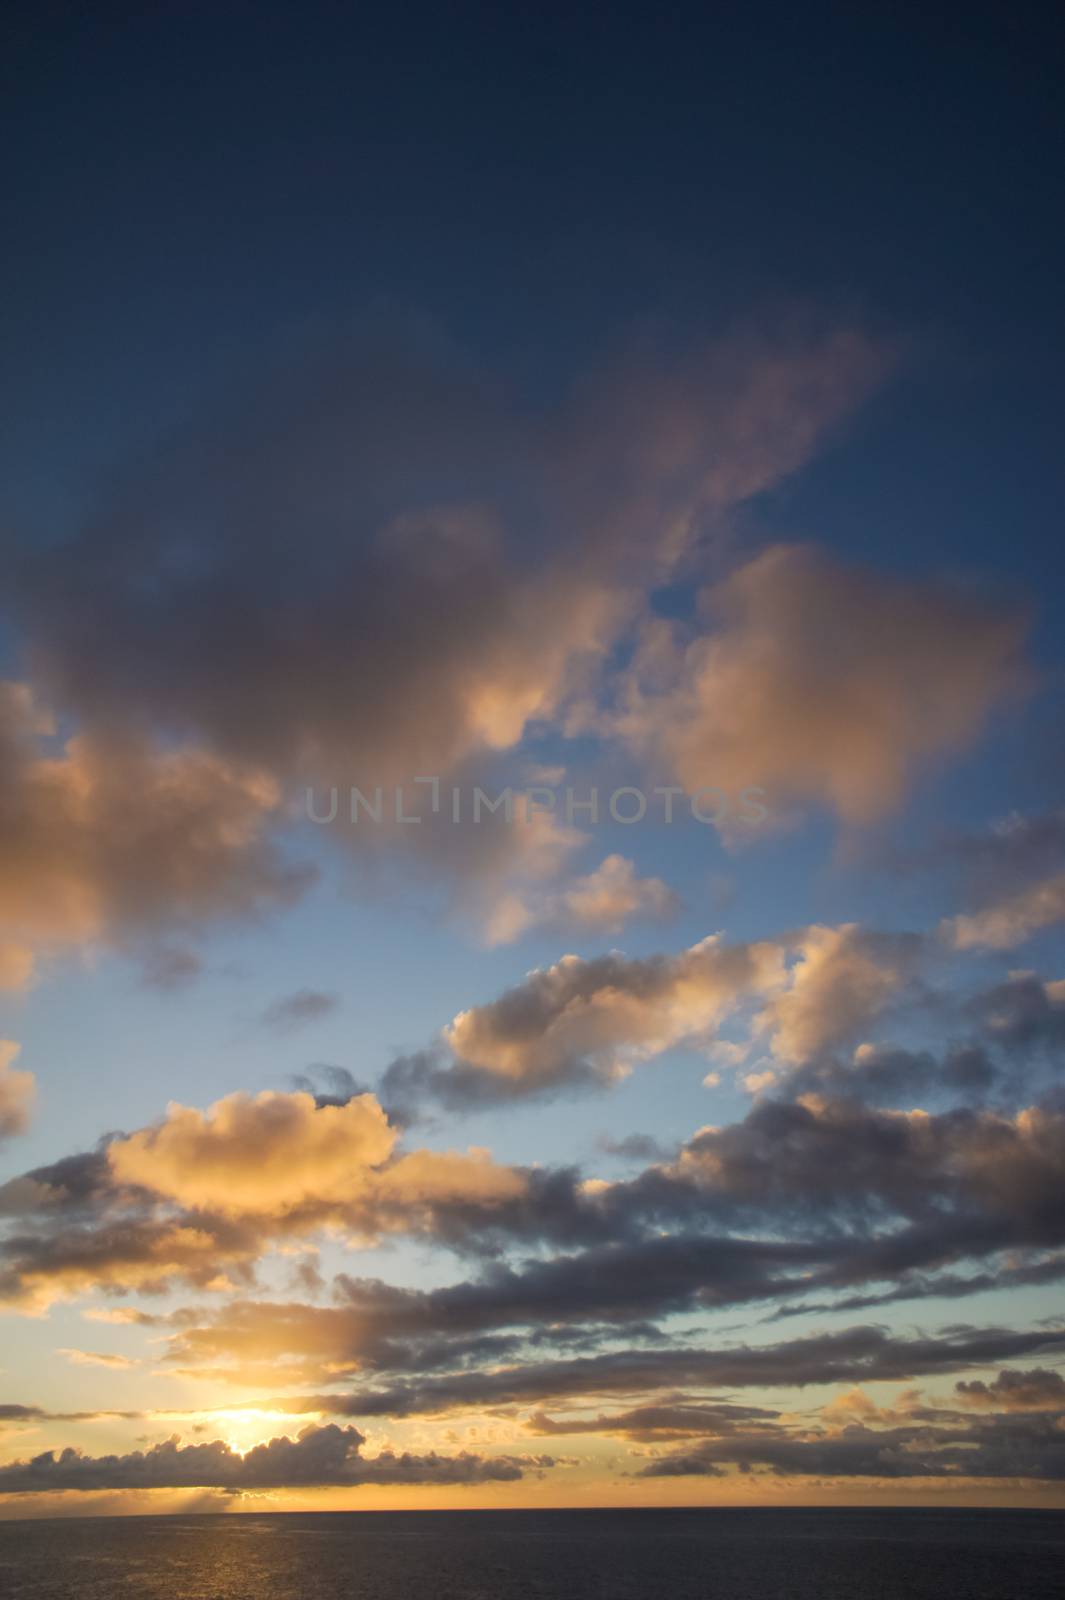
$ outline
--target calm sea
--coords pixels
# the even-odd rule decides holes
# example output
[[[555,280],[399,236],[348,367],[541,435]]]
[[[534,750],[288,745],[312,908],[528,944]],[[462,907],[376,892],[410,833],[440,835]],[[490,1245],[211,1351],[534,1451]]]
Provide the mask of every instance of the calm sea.
[[[1039,1511],[685,1510],[264,1515],[73,1520],[0,1524],[0,1594],[18,1600],[372,1600],[693,1600],[1019,1600],[1048,1600],[1065,1595],[1065,1513]]]

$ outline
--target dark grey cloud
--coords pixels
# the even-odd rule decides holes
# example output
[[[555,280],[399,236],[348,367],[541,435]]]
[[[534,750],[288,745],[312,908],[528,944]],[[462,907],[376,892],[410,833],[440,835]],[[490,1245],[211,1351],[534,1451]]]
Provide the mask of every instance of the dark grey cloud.
[[[0,1185],[0,1217],[15,1218],[39,1215],[46,1220],[62,1212],[89,1215],[109,1192],[111,1179],[106,1156],[107,1143],[113,1135],[106,1135],[94,1151],[77,1153],[31,1170]]]
[[[842,1060],[836,1056],[821,1056],[802,1064],[777,1088],[794,1097],[813,1090],[839,1097],[859,1099],[868,1105],[890,1107],[933,1097],[959,1099],[970,1106],[987,1099],[992,1091],[1006,1080],[1006,1071],[995,1062],[983,1044],[975,1041],[954,1043],[941,1054],[928,1050],[912,1050],[889,1044],[864,1046],[852,1060]]]
[[[676,1147],[667,1147],[648,1134],[632,1134],[620,1139],[602,1137],[598,1142],[598,1148],[606,1154],[628,1162],[660,1163],[670,1160],[676,1153]]]
[[[542,1412],[533,1413],[526,1422],[526,1429],[535,1435],[554,1437],[575,1434],[615,1435],[637,1443],[657,1443],[667,1440],[711,1434],[716,1437],[737,1431],[752,1423],[775,1420],[780,1414],[776,1410],[724,1401],[693,1401],[682,1396],[613,1413],[600,1413],[596,1416],[552,1418]]]
[[[1004,981],[974,996],[968,1003],[968,1011],[978,1022],[986,1037],[1005,1050],[1027,1054],[1044,1051],[1050,1053],[1055,1065],[1065,1040],[1065,992],[1058,984],[1046,984],[1034,973],[1014,973]]]
[[[962,1478],[1060,1481],[1065,1478],[1065,1436],[1058,1416],[1037,1417],[997,1416],[962,1427],[938,1427],[919,1423],[883,1428],[855,1422],[833,1433],[816,1429],[800,1434],[780,1427],[702,1442],[657,1459],[641,1470],[642,1477],[720,1476],[724,1465],[786,1476],[863,1477],[893,1480],[907,1478]]]
[[[327,1063],[314,1063],[306,1073],[293,1075],[289,1081],[293,1089],[313,1095],[318,1107],[344,1105],[359,1095],[371,1092],[368,1086],[358,1081],[348,1069]]]
[[[874,1325],[858,1325],[761,1346],[742,1345],[722,1348],[619,1349],[566,1359],[522,1362],[497,1369],[430,1374],[377,1385],[357,1385],[342,1391],[273,1398],[261,1403],[271,1408],[326,1412],[353,1418],[431,1416],[471,1409],[528,1405],[539,1407],[609,1394],[640,1396],[679,1389],[798,1388],[814,1385],[900,1381],[961,1372],[1065,1349],[1065,1330],[957,1327],[935,1335],[900,1336]]]
[[[1065,1411],[1065,1379],[1059,1371],[1042,1368],[1024,1370],[1008,1369],[1001,1370],[996,1378],[989,1383],[982,1380],[958,1381],[954,1391],[965,1404],[987,1409],[1011,1411]]]
[[[98,1457],[86,1456],[71,1448],[0,1466],[0,1494],[24,1494],[41,1492],[210,1487],[231,1491],[291,1487],[356,1486],[364,1484],[472,1484],[520,1479],[529,1464],[541,1470],[554,1464],[551,1457],[537,1457],[532,1463],[512,1457],[487,1458],[465,1453],[453,1456],[382,1453],[370,1459],[361,1454],[365,1437],[352,1427],[331,1425],[304,1429],[296,1440],[281,1436],[239,1455],[222,1440],[183,1446],[177,1437],[144,1451]]]
[[[1065,1279],[1065,1254],[1059,1253],[1042,1256],[1037,1251],[1030,1261],[1019,1261],[1011,1254],[995,1259],[991,1270],[961,1273],[941,1271],[933,1273],[908,1272],[896,1286],[866,1293],[838,1294],[830,1301],[815,1303],[801,1301],[781,1304],[765,1321],[777,1321],[804,1315],[862,1310],[908,1300],[931,1298],[964,1298],[975,1294],[999,1291],[1007,1293],[1014,1289],[1055,1283]]]
[[[807,1268],[819,1258],[805,1246],[778,1242],[678,1238],[647,1239],[628,1245],[612,1245],[515,1267],[495,1262],[479,1278],[430,1290],[399,1288],[376,1280],[337,1278],[332,1306],[312,1307],[296,1302],[238,1301],[174,1333],[165,1359],[187,1369],[251,1359],[304,1359],[321,1371],[426,1371],[470,1361],[514,1356],[546,1339],[597,1346],[616,1338],[662,1340],[653,1318],[766,1296],[773,1280],[808,1287]],[[499,1335],[514,1328],[524,1330],[520,1335]]]

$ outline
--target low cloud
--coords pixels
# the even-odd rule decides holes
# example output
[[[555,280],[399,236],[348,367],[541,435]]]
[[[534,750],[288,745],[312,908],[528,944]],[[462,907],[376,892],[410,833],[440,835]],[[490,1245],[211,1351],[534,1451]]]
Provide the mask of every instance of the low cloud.
[[[702,1442],[654,1460],[641,1470],[641,1477],[720,1476],[725,1465],[747,1472],[759,1470],[782,1476],[814,1476],[831,1478],[912,1479],[1011,1479],[1057,1481],[1065,1480],[1065,1436],[1057,1417],[1023,1419],[1003,1415],[964,1426],[936,1426],[918,1423],[892,1427],[871,1427],[857,1421],[838,1428],[765,1427],[755,1432]]]
[[[991,1383],[980,1380],[960,1381],[955,1385],[955,1393],[962,1404],[980,1409],[1010,1411],[1065,1411],[1065,1380],[1059,1371],[1040,1368],[1026,1370],[1003,1369]]]
[[[586,1417],[566,1416],[554,1419],[543,1412],[534,1412],[526,1422],[526,1430],[535,1435],[553,1437],[577,1434],[620,1437],[635,1443],[654,1443],[709,1434],[715,1437],[732,1433],[744,1425],[776,1418],[780,1414],[775,1409],[718,1401],[712,1403],[681,1398],[631,1408],[623,1411]]]
[[[1065,1348],[1065,1331],[965,1327],[934,1335],[898,1336],[876,1326],[858,1325],[760,1347],[744,1345],[718,1348],[624,1349],[558,1360],[528,1360],[500,1367],[425,1374],[373,1386],[356,1386],[337,1394],[265,1402],[270,1406],[298,1405],[354,1417],[434,1416],[497,1406],[559,1404],[607,1394],[640,1395],[675,1389],[793,1388],[825,1384],[865,1384],[963,1372],[993,1363]]]
[[[306,1427],[295,1440],[282,1436],[240,1454],[222,1440],[183,1446],[177,1436],[148,1450],[94,1458],[69,1448],[0,1466],[0,1494],[27,1494],[40,1492],[178,1488],[217,1488],[233,1492],[268,1488],[420,1484],[455,1485],[518,1480],[529,1463],[541,1469],[554,1465],[551,1457],[538,1457],[533,1463],[514,1457],[487,1458],[465,1453],[453,1456],[401,1454],[385,1451],[375,1457],[363,1456],[364,1436],[353,1427]]]

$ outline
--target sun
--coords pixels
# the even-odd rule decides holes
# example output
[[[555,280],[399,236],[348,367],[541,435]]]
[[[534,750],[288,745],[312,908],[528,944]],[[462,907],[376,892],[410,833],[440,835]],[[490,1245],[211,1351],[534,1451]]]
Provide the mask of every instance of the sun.
[[[210,1428],[218,1428],[217,1435],[233,1453],[243,1456],[259,1445],[267,1443],[281,1432],[291,1430],[293,1418],[284,1411],[253,1408],[225,1408],[204,1413],[204,1421]]]

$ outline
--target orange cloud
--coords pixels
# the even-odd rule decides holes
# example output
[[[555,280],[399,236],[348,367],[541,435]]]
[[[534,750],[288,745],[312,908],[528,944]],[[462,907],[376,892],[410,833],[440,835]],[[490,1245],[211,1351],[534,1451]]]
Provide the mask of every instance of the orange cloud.
[[[212,1105],[206,1112],[172,1103],[163,1122],[111,1144],[106,1155],[115,1179],[121,1183],[138,1185],[181,1203],[229,1216],[286,1214],[308,1204],[342,1206],[365,1194],[367,1171],[384,1163],[391,1154],[397,1137],[373,1095],[359,1095],[342,1106],[317,1106],[311,1094],[263,1092],[255,1096],[237,1092]]]
[[[496,1165],[486,1151],[451,1152],[416,1151],[393,1157],[398,1136],[373,1094],[359,1094],[343,1105],[318,1105],[311,1094],[264,1091],[255,1097],[239,1091],[202,1111],[172,1103],[162,1123],[111,1143],[106,1156],[116,1182],[137,1186],[191,1208],[234,1219],[253,1218],[262,1229],[309,1230],[330,1220],[360,1234],[411,1227],[415,1216],[427,1219],[434,1206],[471,1201],[490,1203],[519,1197],[527,1185],[522,1173]]]

